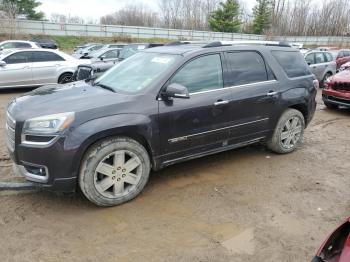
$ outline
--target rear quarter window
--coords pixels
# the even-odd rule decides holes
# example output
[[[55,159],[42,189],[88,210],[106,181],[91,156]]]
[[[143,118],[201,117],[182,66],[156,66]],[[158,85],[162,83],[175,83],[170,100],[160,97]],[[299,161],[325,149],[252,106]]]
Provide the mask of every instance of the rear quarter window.
[[[277,61],[283,69],[289,78],[301,77],[304,76],[311,75],[311,72],[308,66],[300,52],[290,51],[280,51],[274,50],[276,51],[271,51],[273,56]]]

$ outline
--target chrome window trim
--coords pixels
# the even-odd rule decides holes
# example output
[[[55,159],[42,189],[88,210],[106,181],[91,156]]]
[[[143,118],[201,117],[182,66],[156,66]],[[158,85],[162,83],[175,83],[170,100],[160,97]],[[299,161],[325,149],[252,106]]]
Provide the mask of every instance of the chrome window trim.
[[[202,91],[191,93],[189,94],[191,95],[195,95],[207,93],[218,91],[230,89],[242,87],[256,86],[257,85],[265,84],[279,82],[276,80],[266,80],[268,81],[263,81],[251,83],[247,84],[237,85],[221,88],[214,89],[212,90]]]
[[[230,126],[217,129],[207,131],[198,133],[192,134],[185,136],[168,139],[168,143],[174,143],[182,141],[186,141],[189,138],[200,135],[216,132],[236,127],[242,126],[259,122],[267,121],[270,119],[268,118],[264,118],[262,119],[256,120],[243,123]]]

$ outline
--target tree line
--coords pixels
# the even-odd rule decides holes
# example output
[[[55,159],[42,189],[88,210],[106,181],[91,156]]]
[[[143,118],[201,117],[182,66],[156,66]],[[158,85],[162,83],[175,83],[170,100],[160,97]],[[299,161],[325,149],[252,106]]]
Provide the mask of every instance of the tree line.
[[[158,27],[174,29],[205,30],[224,32],[232,32],[262,34],[273,36],[279,35],[284,36],[302,35],[317,36],[350,36],[350,0],[257,0],[252,10],[245,5],[244,0],[158,0],[158,10],[151,9],[147,5],[135,4],[130,4],[115,12],[103,16],[99,20],[100,24],[135,26]],[[35,0],[0,0],[0,17],[6,17],[13,19],[24,14],[26,18],[35,20],[46,19],[54,22],[67,23],[96,23],[77,16],[57,14],[52,14],[50,18],[45,18],[43,13],[35,10],[41,3]]]

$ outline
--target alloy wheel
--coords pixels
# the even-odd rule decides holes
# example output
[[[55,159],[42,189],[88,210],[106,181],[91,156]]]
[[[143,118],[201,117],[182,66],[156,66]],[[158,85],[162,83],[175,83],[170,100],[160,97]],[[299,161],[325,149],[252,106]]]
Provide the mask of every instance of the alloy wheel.
[[[302,131],[302,123],[300,119],[295,116],[286,121],[286,122],[281,133],[280,139],[281,143],[284,148],[289,149],[294,148],[298,143],[301,137]]]
[[[107,156],[97,165],[94,176],[94,185],[96,189],[99,193],[105,197],[110,198],[116,198],[124,196],[135,189],[140,181],[142,172],[142,163],[140,158],[134,153],[130,151],[126,150],[118,150]]]

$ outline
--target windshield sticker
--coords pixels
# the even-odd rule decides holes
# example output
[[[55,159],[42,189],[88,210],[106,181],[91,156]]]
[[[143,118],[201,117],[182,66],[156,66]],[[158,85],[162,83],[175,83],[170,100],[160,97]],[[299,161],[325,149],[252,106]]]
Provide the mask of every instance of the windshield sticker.
[[[172,58],[166,57],[155,57],[150,61],[153,63],[168,64],[170,61],[171,63]]]
[[[145,46],[138,46],[137,48],[138,50],[142,50],[145,49]]]

